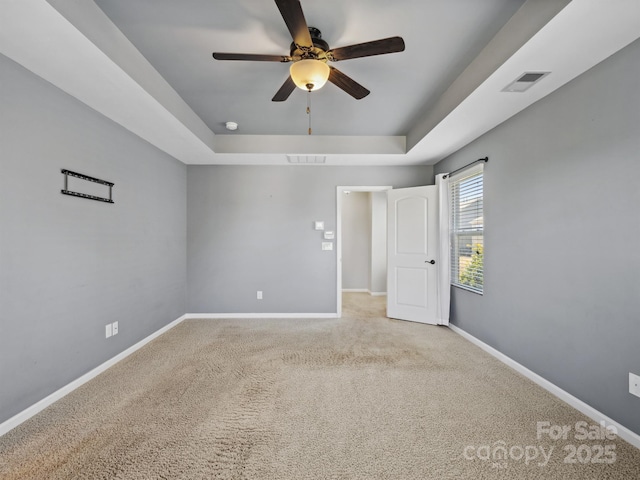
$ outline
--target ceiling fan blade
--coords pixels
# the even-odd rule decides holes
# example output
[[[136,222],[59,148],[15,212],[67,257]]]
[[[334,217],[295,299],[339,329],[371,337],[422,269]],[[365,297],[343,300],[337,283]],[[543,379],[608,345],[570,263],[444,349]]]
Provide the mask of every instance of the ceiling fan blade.
[[[277,102],[281,102],[287,100],[291,93],[295,90],[296,86],[290,75],[272,99],[272,101]]]
[[[291,61],[291,57],[287,56],[277,55],[249,54],[235,53],[227,53],[213,52],[213,58],[217,60],[231,60],[254,61],[280,62],[285,63]]]
[[[334,49],[327,52],[332,60],[337,61],[356,58],[392,53],[404,51],[405,47],[404,39],[398,36],[347,46]]]
[[[356,99],[361,99],[367,96],[370,92],[370,91],[334,67],[330,67],[330,74],[328,80]]]
[[[309,31],[299,0],[274,0],[287,26],[295,44],[306,47],[312,47],[313,43]]]

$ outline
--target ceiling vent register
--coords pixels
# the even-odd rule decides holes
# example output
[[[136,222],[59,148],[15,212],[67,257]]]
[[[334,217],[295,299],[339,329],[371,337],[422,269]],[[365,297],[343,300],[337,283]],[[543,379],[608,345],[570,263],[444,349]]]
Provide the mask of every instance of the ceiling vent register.
[[[294,164],[322,164],[326,163],[326,156],[314,155],[287,155],[287,159],[289,163]]]
[[[519,93],[523,92],[527,90],[537,83],[551,72],[526,72],[519,76],[516,80],[512,82],[508,85],[501,91],[506,92],[515,92]]]

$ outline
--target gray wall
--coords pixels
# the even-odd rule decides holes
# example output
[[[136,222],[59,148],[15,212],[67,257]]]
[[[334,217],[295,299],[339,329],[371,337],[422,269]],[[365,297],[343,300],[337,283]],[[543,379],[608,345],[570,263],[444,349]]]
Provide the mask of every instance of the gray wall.
[[[370,283],[369,290],[373,293],[386,293],[387,289],[387,192],[371,192],[370,194],[372,219],[371,224],[371,250]]]
[[[342,241],[342,288],[368,290],[370,282],[371,248],[372,239],[371,234],[371,223],[370,194],[366,192],[352,192],[348,194],[343,194],[342,205],[342,227],[341,231]]]
[[[186,294],[186,167],[0,54],[0,230],[0,422],[21,411],[184,314]],[[113,205],[62,195],[63,179],[61,167],[115,182]],[[120,332],[117,336],[105,340],[105,324],[118,320]]]
[[[436,173],[446,172],[481,157],[490,156],[485,169],[485,292],[483,296],[452,288],[452,322],[640,435],[640,399],[628,393],[628,372],[640,373],[640,250],[637,243],[640,238],[640,133],[640,41],[636,42],[437,165]]]
[[[407,167],[255,166],[189,166],[187,170],[188,212],[188,313],[336,313],[336,251],[321,251],[322,234],[312,229],[314,220],[323,220],[327,230],[336,230],[336,187],[340,185],[393,185],[399,187],[433,184],[433,167]],[[256,290],[264,290],[264,300],[256,300]]]

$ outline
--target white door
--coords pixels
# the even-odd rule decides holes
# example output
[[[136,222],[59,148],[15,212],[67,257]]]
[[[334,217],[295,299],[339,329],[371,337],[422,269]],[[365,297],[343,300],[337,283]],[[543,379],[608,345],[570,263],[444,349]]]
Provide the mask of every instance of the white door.
[[[432,324],[437,324],[437,295],[438,235],[437,204],[438,198],[436,185],[411,188],[388,190],[388,230],[387,317]]]

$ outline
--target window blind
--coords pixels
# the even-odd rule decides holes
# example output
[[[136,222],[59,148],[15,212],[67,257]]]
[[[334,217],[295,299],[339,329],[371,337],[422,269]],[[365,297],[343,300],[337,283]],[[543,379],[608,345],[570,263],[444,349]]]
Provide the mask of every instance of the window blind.
[[[481,165],[453,177],[450,181],[451,207],[451,237],[450,241],[451,251],[451,284],[463,288],[482,294],[483,290],[483,262],[484,246],[483,235],[484,231],[483,218],[483,169]]]

